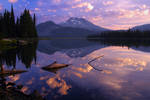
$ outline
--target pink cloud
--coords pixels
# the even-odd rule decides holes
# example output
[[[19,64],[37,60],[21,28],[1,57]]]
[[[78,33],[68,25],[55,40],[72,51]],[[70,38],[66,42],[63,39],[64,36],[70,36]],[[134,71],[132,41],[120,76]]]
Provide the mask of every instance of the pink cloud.
[[[7,0],[11,3],[15,3],[19,1],[18,0]]]
[[[103,5],[108,6],[109,5],[113,5],[115,3],[112,1],[103,1]]]
[[[55,4],[60,4],[61,2],[61,0],[52,0],[52,3]]]
[[[91,3],[87,2],[83,2],[85,3],[81,3],[71,7],[74,8],[81,8],[86,7],[85,11],[87,12],[93,10],[94,8],[94,7]]]
[[[59,23],[70,17],[84,17],[92,22],[97,25],[112,29],[127,29],[130,27],[132,27],[141,24],[146,24],[150,23],[150,7],[148,2],[143,2],[147,0],[142,0],[142,2],[141,3],[137,2],[135,2],[139,0],[37,0],[37,7],[32,8],[34,12],[38,13],[41,18],[39,16],[39,19],[47,20],[52,20]],[[16,1],[20,1],[18,0],[8,0],[12,2]],[[45,17],[42,16],[47,16]]]
[[[0,6],[0,12],[3,8],[2,4],[1,3]]]
[[[33,10],[38,11],[40,10],[40,8],[36,8]]]

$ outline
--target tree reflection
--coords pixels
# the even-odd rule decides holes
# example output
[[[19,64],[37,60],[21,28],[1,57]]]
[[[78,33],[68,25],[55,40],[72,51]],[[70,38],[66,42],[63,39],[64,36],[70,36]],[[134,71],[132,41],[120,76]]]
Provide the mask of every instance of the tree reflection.
[[[114,38],[106,38],[96,39],[92,39],[88,38],[89,41],[98,42],[101,44],[103,44],[109,46],[126,46],[130,48],[130,47],[134,46],[138,48],[138,47],[142,46],[149,47],[150,41],[149,39],[137,39],[123,38],[118,39]]]
[[[23,44],[16,44],[16,45],[12,47],[13,46],[9,46],[5,49],[0,49],[0,65],[6,64],[6,65],[10,67],[13,66],[14,69],[16,66],[16,61],[17,59],[23,63],[26,67],[27,68],[29,68],[30,67],[33,60],[36,62],[36,52],[38,41],[33,41],[26,44],[21,45]]]

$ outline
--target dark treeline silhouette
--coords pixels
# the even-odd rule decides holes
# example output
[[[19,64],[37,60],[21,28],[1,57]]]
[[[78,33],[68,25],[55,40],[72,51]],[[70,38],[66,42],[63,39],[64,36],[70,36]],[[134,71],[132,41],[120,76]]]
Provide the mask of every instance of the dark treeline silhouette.
[[[93,38],[113,38],[117,39],[122,38],[131,38],[129,39],[138,38],[136,39],[143,38],[150,38],[150,31],[146,31],[132,30],[130,29],[126,31],[109,31],[103,32],[99,34],[91,35],[87,37],[92,39]]]
[[[37,37],[36,26],[36,18],[35,14],[34,14],[33,18],[30,14],[29,10],[25,9],[23,13],[22,12],[21,16],[16,18],[14,14],[13,5],[11,7],[11,12],[10,12],[7,10],[5,10],[3,14],[1,12],[0,17],[0,38],[28,38]]]
[[[0,56],[0,65],[6,64],[8,66],[15,68],[16,66],[16,61],[17,59],[23,63],[26,67],[27,68],[29,68],[31,65],[32,61],[35,61],[36,63],[36,51],[38,42],[36,40],[35,42],[29,43],[26,45],[17,45],[16,48],[12,48],[7,50],[0,50],[1,51]]]
[[[109,46],[129,46],[127,47],[136,46],[136,47],[143,46],[149,46],[150,44],[150,31],[146,31],[132,30],[130,29],[126,31],[113,31],[101,32],[103,33],[88,36],[87,38],[89,41],[100,42],[98,43],[103,44]]]

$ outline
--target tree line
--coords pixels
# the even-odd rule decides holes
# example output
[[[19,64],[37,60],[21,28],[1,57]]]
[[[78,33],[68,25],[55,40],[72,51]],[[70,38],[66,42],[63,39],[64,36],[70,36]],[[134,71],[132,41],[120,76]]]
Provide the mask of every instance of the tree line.
[[[150,40],[150,31],[146,30],[148,31],[143,31],[128,29],[130,30],[118,31],[107,31],[99,33],[100,34],[89,35],[87,38],[89,41],[98,42],[101,44],[105,45],[118,46],[129,46],[127,47],[135,46],[137,47],[142,45],[143,46],[149,46]]]
[[[13,6],[12,4],[11,9],[10,13],[8,10],[3,11],[5,12],[4,13],[0,13],[0,38],[30,38],[37,37],[36,24],[36,18],[35,13],[33,17],[31,15],[29,10],[25,9],[23,13],[19,16],[21,17],[15,17]]]
[[[122,31],[108,31],[93,35],[88,36],[88,38],[113,38],[117,39],[122,38],[131,38],[129,39],[138,38],[136,39],[143,38],[150,38],[150,31],[146,30],[148,31],[144,31],[134,30],[128,29],[130,30]]]

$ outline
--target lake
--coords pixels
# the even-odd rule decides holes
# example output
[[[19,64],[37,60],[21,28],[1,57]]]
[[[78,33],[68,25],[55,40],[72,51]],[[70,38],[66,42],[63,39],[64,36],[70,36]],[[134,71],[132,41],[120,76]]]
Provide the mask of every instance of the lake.
[[[85,39],[54,39],[50,40],[41,40],[37,43],[17,47],[12,49],[4,50],[0,50],[0,63],[5,69],[10,70],[23,70],[28,71],[21,74],[11,75],[6,76],[6,82],[10,82],[14,83],[18,85],[22,85],[21,92],[29,94],[36,90],[41,96],[47,100],[150,100],[150,94],[149,96],[150,88],[149,86],[150,82],[150,47],[148,46],[124,46],[107,45],[102,43],[96,42],[92,42]],[[71,64],[70,66],[62,68],[55,70],[43,70],[42,67],[47,66],[55,61],[65,64]],[[95,58],[95,60],[89,64],[88,63]],[[101,57],[96,60],[97,57]]]

